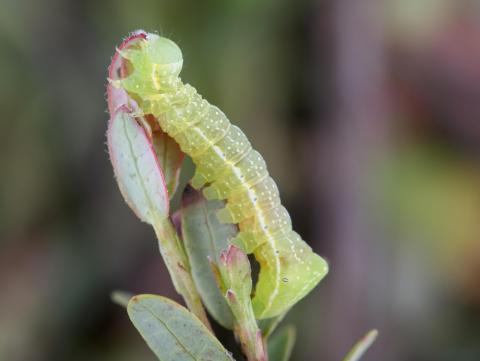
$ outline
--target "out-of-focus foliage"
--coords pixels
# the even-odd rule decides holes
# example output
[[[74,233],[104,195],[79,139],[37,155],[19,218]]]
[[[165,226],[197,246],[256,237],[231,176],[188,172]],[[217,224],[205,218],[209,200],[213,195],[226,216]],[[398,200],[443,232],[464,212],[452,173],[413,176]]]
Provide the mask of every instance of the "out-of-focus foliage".
[[[112,289],[124,289],[136,293],[159,293],[181,302],[174,292],[165,268],[154,251],[155,235],[125,207],[112,176],[105,143],[106,109],[104,98],[106,68],[119,38],[138,27],[178,39],[186,60],[183,76],[241,127],[264,156],[298,230],[316,251],[331,258],[331,277],[287,317],[297,325],[296,360],[340,359],[365,329],[376,327],[382,333],[365,360],[477,361],[480,354],[480,296],[478,246],[480,242],[478,186],[480,163],[480,13],[477,1],[470,0],[308,1],[168,1],[164,0],[116,1],[4,0],[0,12],[0,107],[2,111],[0,203],[0,360],[154,360],[140,338],[133,333],[122,309],[110,303],[109,294]],[[383,132],[367,123],[358,130],[344,114],[342,106],[364,104],[358,100],[364,92],[348,92],[349,102],[337,102],[338,81],[351,85],[372,68],[360,53],[352,55],[353,68],[346,79],[336,72],[345,61],[340,50],[348,38],[342,31],[353,27],[353,44],[366,44],[363,24],[379,23],[380,61],[385,73],[378,107],[386,110],[373,117],[388,130]],[[369,201],[360,208],[369,221],[362,227],[370,232],[356,248],[344,247],[334,231],[352,226],[351,214],[336,212],[336,208],[360,197]],[[370,162],[353,162],[343,168],[359,167],[358,177],[339,178],[336,172],[347,146],[355,143],[354,155],[373,145],[378,148]],[[353,184],[354,196],[335,198],[348,181]],[[337,128],[352,130],[349,142],[338,143]],[[351,265],[360,270],[351,277],[334,279]],[[357,139],[375,133],[379,143],[361,143]],[[336,303],[347,320],[334,323]],[[179,190],[192,174],[184,173]],[[355,17],[362,6],[367,18]],[[356,14],[347,15],[354,3]]]
[[[269,360],[274,361],[287,361],[289,360],[294,347],[296,336],[296,330],[294,326],[286,326],[273,335],[268,344],[268,348]]]
[[[352,349],[347,355],[344,360],[345,361],[358,361],[364,354],[372,344],[375,340],[378,335],[378,331],[376,330],[371,330],[360,340],[356,343]]]

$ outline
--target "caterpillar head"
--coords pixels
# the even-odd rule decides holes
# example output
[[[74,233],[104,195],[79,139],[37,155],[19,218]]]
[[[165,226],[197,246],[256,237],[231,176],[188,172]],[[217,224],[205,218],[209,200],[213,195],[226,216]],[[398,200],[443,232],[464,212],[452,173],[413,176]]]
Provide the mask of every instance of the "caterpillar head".
[[[128,60],[130,67],[129,75],[125,78],[112,81],[113,85],[118,87],[122,87],[137,98],[143,99],[147,99],[153,95],[161,93],[168,90],[172,86],[179,75],[183,64],[183,57],[180,48],[172,41],[166,38],[153,34],[148,33],[146,38],[141,40],[137,46],[122,50],[118,50],[123,58]]]
[[[145,44],[143,49],[147,63],[151,64],[154,72],[153,76],[160,78],[170,76],[178,76],[182,68],[183,62],[183,58],[182,53],[178,45],[169,39],[153,34],[148,34]]]

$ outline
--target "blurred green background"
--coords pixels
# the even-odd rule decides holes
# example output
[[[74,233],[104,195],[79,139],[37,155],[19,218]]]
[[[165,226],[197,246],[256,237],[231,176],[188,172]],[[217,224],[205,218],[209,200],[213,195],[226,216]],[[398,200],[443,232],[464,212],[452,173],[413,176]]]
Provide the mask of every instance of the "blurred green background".
[[[1,108],[0,157],[0,360],[18,361],[69,360],[155,360],[128,320],[124,310],[110,302],[109,293],[115,289],[162,294],[180,301],[171,286],[151,229],[138,221],[121,199],[106,152],[105,135],[107,118],[105,97],[106,69],[116,47],[129,32],[140,28],[173,38],[183,48],[185,63],[182,77],[239,125],[266,159],[292,217],[294,225],[315,250],[330,260],[331,274],[286,318],[299,327],[293,361],[339,360],[367,329],[378,328],[381,335],[364,360],[480,361],[480,3],[475,0],[268,0],[148,1],[1,0],[0,5],[0,104]]]

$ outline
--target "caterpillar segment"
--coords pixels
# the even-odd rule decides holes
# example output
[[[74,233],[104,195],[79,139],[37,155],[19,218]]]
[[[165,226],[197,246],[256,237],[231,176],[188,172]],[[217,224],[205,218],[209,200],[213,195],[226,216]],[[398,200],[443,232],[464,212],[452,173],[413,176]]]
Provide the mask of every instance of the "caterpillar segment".
[[[186,117],[194,119],[191,124],[176,134],[171,136],[178,142],[182,151],[189,155],[196,163],[210,147],[219,140],[224,137],[230,127],[230,123],[227,118],[214,107],[209,107],[205,113],[197,114],[190,114],[186,112]],[[183,118],[176,115],[172,117],[168,112],[159,125],[181,121]]]
[[[204,189],[204,194],[207,199],[228,199],[230,195],[243,190],[247,187],[247,189],[269,176],[268,173],[265,162],[262,157],[257,151],[252,149],[243,157],[235,163],[227,159],[228,165],[223,173],[220,174],[209,186]]]
[[[252,302],[256,317],[260,319],[274,317],[286,311],[307,294],[328,272],[327,263],[310,248],[292,228],[291,220],[287,211],[281,204],[278,188],[268,173],[264,159],[251,145],[244,133],[236,126],[231,124],[223,112],[203,99],[192,86],[182,83],[179,76],[183,61],[181,52],[177,45],[168,39],[148,33],[147,39],[141,42],[138,48],[128,50],[125,56],[132,65],[134,71],[126,78],[118,81],[118,85],[124,88],[139,102],[139,106],[144,112],[153,114],[159,121],[161,128],[175,140],[183,151],[191,157],[196,166],[196,171],[191,183],[194,188],[202,188],[206,199],[226,199],[226,206],[217,213],[221,222],[238,224],[239,233],[231,242],[238,245],[247,253],[253,253],[260,265],[259,277]]]
[[[250,143],[244,133],[235,125],[230,125],[229,129],[225,136],[216,143],[214,148],[213,145],[198,161],[196,165],[196,171],[192,180],[192,186],[198,189],[202,187],[207,183],[211,183],[227,170],[232,164],[236,164],[250,152],[252,148]]]

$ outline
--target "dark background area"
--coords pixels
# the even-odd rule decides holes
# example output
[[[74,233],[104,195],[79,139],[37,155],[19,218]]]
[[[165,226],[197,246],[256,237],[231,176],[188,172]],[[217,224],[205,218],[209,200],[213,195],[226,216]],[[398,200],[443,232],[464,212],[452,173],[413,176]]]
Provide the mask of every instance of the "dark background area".
[[[136,218],[123,201],[114,180],[105,145],[107,118],[105,97],[106,69],[116,47],[129,32],[140,28],[173,38],[181,47],[185,56],[182,77],[242,128],[266,160],[298,232],[330,262],[331,274],[286,317],[299,328],[293,361],[340,360],[356,340],[370,328],[379,328],[380,336],[365,360],[475,361],[480,359],[480,50],[480,4],[473,0],[298,0],[120,1],[4,0],[0,2],[0,170],[0,360],[18,361],[95,360],[155,360],[129,321],[124,310],[110,302],[110,292],[116,289],[165,295],[178,301],[161,259],[152,230]],[[185,184],[191,169],[182,176]]]

